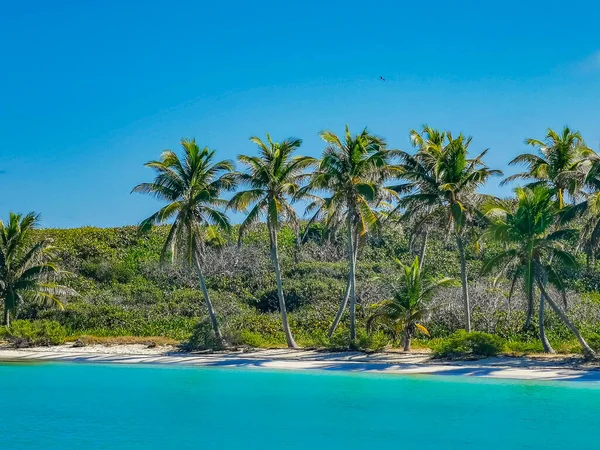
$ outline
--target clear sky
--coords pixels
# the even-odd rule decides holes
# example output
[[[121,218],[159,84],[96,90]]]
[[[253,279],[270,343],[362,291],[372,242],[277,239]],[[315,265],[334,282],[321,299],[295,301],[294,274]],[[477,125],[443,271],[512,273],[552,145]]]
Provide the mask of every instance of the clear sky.
[[[409,149],[408,130],[425,124],[472,135],[474,152],[489,147],[488,165],[506,170],[508,160],[525,150],[524,137],[543,137],[547,127],[560,128],[566,124],[581,131],[591,147],[600,150],[600,6],[597,1],[507,0],[500,2],[474,1],[312,1],[293,2],[235,1],[51,1],[4,1],[0,7],[0,217],[6,217],[9,211],[40,211],[43,226],[63,227],[136,224],[159,206],[154,200],[130,193],[131,187],[153,176],[142,164],[157,157],[164,148],[177,149],[180,137],[195,137],[200,144],[215,148],[223,159],[255,151],[247,137],[268,132],[277,140],[296,135],[304,140],[303,153],[318,156],[324,147],[316,133],[325,127],[341,133],[346,122],[355,132],[365,127],[387,138],[392,147]],[[485,190],[498,194],[510,193],[493,182]]]

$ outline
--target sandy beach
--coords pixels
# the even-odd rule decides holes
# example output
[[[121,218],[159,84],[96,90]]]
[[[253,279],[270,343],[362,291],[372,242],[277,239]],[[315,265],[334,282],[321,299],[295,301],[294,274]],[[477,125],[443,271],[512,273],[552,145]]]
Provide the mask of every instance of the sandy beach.
[[[159,346],[152,348],[139,344],[122,345],[92,345],[84,347],[75,347],[68,345],[22,349],[0,348],[0,362],[51,362],[130,364],[151,364],[208,367],[286,370],[311,370],[342,371],[398,375],[420,374],[452,376],[464,376],[506,379],[568,381],[583,381],[600,383],[600,370],[596,367],[584,364],[579,359],[562,357],[531,358],[500,357],[469,361],[448,361],[434,360],[428,353],[401,353],[385,352],[370,354],[358,352],[326,352],[307,350],[267,349],[198,354],[182,353],[172,346]]]

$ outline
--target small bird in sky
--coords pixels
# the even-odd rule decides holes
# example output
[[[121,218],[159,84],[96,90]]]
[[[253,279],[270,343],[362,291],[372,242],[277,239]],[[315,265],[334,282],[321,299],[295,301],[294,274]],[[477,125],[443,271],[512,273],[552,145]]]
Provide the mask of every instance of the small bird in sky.
[[[384,77],[380,76],[380,80],[384,82],[386,81]]]

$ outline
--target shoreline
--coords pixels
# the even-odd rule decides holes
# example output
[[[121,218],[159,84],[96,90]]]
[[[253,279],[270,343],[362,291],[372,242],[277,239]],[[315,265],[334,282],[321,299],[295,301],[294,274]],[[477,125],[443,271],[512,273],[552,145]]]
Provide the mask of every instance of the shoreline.
[[[170,346],[151,348],[141,345],[117,345],[113,346],[95,345],[79,348],[64,346],[22,349],[0,348],[0,362],[57,362],[80,363],[161,365],[199,367],[241,368],[302,371],[338,371],[398,375],[422,375],[465,376],[498,379],[549,381],[591,382],[600,384],[600,370],[596,367],[583,366],[575,360],[560,358],[497,357],[468,361],[447,361],[433,360],[427,353],[395,353],[387,352],[368,354],[357,352],[326,352],[306,350],[271,349],[199,354],[177,352],[175,348]]]

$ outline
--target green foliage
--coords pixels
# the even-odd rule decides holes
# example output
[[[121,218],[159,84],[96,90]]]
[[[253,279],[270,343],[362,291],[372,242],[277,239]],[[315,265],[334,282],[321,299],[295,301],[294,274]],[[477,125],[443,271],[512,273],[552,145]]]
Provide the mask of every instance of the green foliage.
[[[66,329],[56,321],[42,320],[35,321],[21,320],[14,320],[10,327],[2,331],[4,338],[17,347],[40,346],[58,345],[64,343],[67,335]]]
[[[434,353],[436,357],[444,358],[485,357],[495,356],[502,352],[504,347],[504,340],[498,336],[482,332],[467,332],[464,330],[459,330],[449,337],[441,340],[437,343],[434,349]]]
[[[168,228],[160,225],[141,236],[134,227],[110,229],[34,230],[32,237],[37,240],[51,238],[57,250],[57,263],[75,275],[67,280],[81,295],[65,303],[65,311],[41,307],[37,303],[27,302],[19,310],[19,319],[55,320],[64,326],[69,336],[91,335],[106,338],[125,336],[162,336],[184,342],[191,339],[197,324],[206,323],[207,311],[196,277],[176,267],[159,265],[159,256]],[[237,230],[224,235],[228,241],[225,249],[207,253],[207,283],[226,340],[234,346],[285,347],[285,339],[278,311],[268,251],[268,235],[263,224],[251,233],[257,241],[245,243],[240,251],[236,251]],[[348,316],[343,316],[339,331],[331,340],[326,337],[346,285],[348,264],[341,259],[346,252],[344,240],[326,245],[310,243],[282,257],[284,271],[284,290],[290,311],[290,325],[298,343],[303,347],[349,349]],[[393,232],[385,228],[382,233],[365,240],[358,266],[357,347],[373,350],[396,344],[377,327],[370,337],[364,331],[371,305],[392,295],[392,282],[397,271],[394,258],[409,263],[413,261],[403,229],[395,228]],[[490,311],[473,303],[473,319],[476,324],[507,339],[506,351],[513,353],[536,353],[535,343],[539,337],[536,331],[526,335],[520,333],[525,314],[524,310],[512,311],[508,317],[505,309]],[[437,279],[441,275],[458,276],[455,242],[447,241],[444,233],[431,232],[429,249],[424,268]],[[568,309],[587,338],[600,332],[598,321],[589,319],[600,306],[600,295],[590,292]],[[435,348],[436,342],[452,334],[461,324],[437,313],[424,323],[432,338],[417,343]],[[550,311],[547,323],[548,337],[557,351],[568,351],[571,340],[570,331]],[[467,254],[468,272],[476,280],[483,259],[501,249],[487,244],[482,254],[470,247]],[[211,348],[210,339],[202,334],[199,326],[193,348]],[[501,288],[488,288],[479,295],[488,297]],[[593,266],[588,273],[600,279]],[[446,291],[439,296],[447,302]],[[573,276],[570,288],[577,287]],[[259,303],[268,298],[267,307]],[[279,234],[287,233],[285,226]]]
[[[358,328],[354,347],[358,350],[371,351],[379,351],[384,349],[389,343],[389,339],[383,332],[379,331],[369,333],[364,329]],[[329,340],[325,342],[327,348],[331,350],[347,350],[353,348],[350,338],[349,330],[339,327]]]
[[[211,324],[207,321],[203,321],[196,324],[193,329],[191,336],[181,345],[181,349],[188,352],[202,350],[216,350],[221,349],[222,345],[216,338]]]

